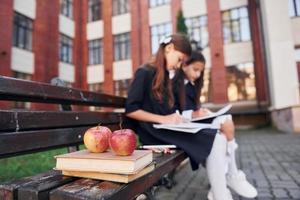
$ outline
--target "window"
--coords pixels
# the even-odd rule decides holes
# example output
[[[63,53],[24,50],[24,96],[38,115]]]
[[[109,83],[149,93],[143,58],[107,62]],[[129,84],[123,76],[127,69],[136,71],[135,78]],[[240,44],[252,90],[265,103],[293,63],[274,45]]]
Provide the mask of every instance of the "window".
[[[60,37],[60,61],[68,63],[72,63],[72,56],[73,40],[71,38],[65,35],[61,34]]]
[[[89,65],[103,64],[103,44],[101,39],[97,39],[95,40],[89,41],[88,47],[89,49]]]
[[[71,19],[73,19],[73,5],[72,0],[61,0],[61,4],[60,7],[61,5],[60,10],[61,8],[60,13],[63,15]]]
[[[130,79],[125,79],[123,80],[119,80],[114,82],[114,88],[115,94],[116,96],[120,96],[127,97],[127,94],[130,83]]]
[[[113,0],[113,16],[118,15],[124,14],[129,12],[129,9],[128,0]]]
[[[88,85],[89,91],[98,92],[102,92],[102,83],[92,83],[94,84],[90,84]]]
[[[13,105],[13,108],[18,109],[30,109],[30,102],[27,102],[15,101]],[[31,75],[29,74],[24,73],[15,71],[13,71],[13,74],[12,74],[14,78],[16,78],[26,80],[31,80]]]
[[[29,18],[22,15],[18,13],[15,13],[14,16],[14,20],[13,39],[13,45],[16,47],[32,51],[32,20]]]
[[[202,49],[208,46],[208,39],[209,41],[208,33],[207,20],[207,16],[200,16],[196,17],[188,18],[185,20],[185,22],[188,28],[188,34],[192,40],[196,41],[198,44]]]
[[[249,23],[248,12],[247,7],[242,7],[240,8],[232,9],[224,12],[222,13],[223,29],[223,33],[224,43],[240,42],[245,41],[249,41],[250,39],[250,28]]]
[[[205,68],[204,73],[204,75],[203,86],[201,91],[200,102],[203,103],[211,102],[211,97],[212,93],[211,95],[212,90],[211,79],[211,72],[210,68]]]
[[[102,16],[101,17],[102,9],[101,11],[102,5],[101,7],[102,3],[102,0],[89,0],[89,4],[88,19],[89,22],[100,20]]]
[[[227,72],[228,92],[228,97],[229,101],[253,100],[257,99],[256,98],[255,76],[253,63],[242,63],[244,64],[239,64],[234,66],[230,66],[226,68]]]
[[[124,34],[115,35],[114,38],[114,60],[116,61],[128,59],[131,57],[130,37],[129,33],[122,33]]]
[[[151,40],[152,50],[152,54],[156,53],[156,52],[158,49],[159,45],[159,41],[161,38],[162,37],[166,35],[171,35],[172,33],[172,28],[171,23],[165,23],[163,24],[155,25],[151,27]]]
[[[171,1],[169,0],[149,0],[149,3],[150,7],[155,7],[160,6],[166,4],[167,4]]]
[[[289,0],[289,15],[292,17],[300,16],[300,0]]]

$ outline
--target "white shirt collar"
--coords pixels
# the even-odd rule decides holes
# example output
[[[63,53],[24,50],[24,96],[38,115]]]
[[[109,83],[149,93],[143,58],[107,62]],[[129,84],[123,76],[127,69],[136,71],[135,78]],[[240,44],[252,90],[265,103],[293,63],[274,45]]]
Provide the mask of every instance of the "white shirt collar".
[[[189,82],[193,85],[194,85],[196,84],[192,81],[187,80],[189,79],[184,79],[184,83],[185,85],[189,83]]]
[[[169,72],[169,79],[173,79],[175,75],[175,70],[171,70],[167,71]]]

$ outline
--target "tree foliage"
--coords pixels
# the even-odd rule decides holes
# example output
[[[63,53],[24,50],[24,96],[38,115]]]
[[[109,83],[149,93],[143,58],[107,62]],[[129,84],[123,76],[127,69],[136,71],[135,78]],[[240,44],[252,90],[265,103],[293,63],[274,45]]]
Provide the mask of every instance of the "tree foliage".
[[[177,25],[176,23],[177,27],[176,25],[177,31],[177,33],[179,33],[187,35],[188,33],[188,29],[185,23],[185,18],[184,18],[182,10],[179,10],[177,14]]]

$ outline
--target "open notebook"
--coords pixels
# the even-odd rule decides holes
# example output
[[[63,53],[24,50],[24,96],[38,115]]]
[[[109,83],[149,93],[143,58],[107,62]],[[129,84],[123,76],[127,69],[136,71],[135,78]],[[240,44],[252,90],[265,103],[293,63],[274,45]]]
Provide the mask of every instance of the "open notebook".
[[[209,119],[210,118],[214,118],[218,116],[220,116],[226,113],[231,109],[232,105],[230,104],[222,108],[216,112],[211,112],[209,115],[202,117],[192,119],[190,122],[186,122],[177,124],[154,124],[153,127],[159,129],[165,129],[170,130],[183,132],[187,133],[191,133],[195,134],[196,133],[202,129],[211,128],[211,124],[207,123],[201,123],[201,120]]]
[[[207,119],[214,118],[218,116],[220,116],[226,113],[231,109],[232,106],[233,105],[229,104],[219,110],[215,112],[210,112],[207,116],[195,118],[194,118],[190,121],[195,122]]]

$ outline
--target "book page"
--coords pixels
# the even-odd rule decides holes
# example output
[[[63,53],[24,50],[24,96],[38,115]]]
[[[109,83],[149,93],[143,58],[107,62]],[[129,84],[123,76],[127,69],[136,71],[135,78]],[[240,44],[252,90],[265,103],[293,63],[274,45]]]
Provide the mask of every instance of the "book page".
[[[190,121],[193,121],[191,122],[198,121],[202,120],[216,117],[224,114],[230,110],[232,106],[233,105],[229,104],[227,105],[216,112],[212,112],[208,115],[203,117],[194,118]]]
[[[211,128],[211,124],[197,123],[188,122],[188,123],[170,124],[154,124],[153,127],[159,129],[165,129],[170,130],[183,132],[196,134],[194,133],[196,133],[202,129],[209,128]]]

